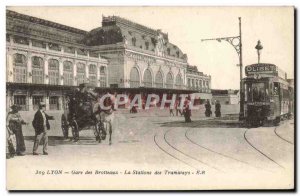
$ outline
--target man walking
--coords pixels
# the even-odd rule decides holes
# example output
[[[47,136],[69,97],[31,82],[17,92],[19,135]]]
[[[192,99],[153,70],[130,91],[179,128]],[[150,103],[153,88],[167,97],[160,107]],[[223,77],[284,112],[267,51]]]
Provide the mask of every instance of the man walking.
[[[48,155],[47,149],[48,145],[48,139],[47,130],[50,130],[50,125],[48,121],[49,120],[54,120],[53,116],[50,116],[45,113],[45,103],[41,102],[39,104],[39,109],[35,114],[32,124],[35,130],[35,139],[33,149],[33,155],[38,155],[38,153],[37,152],[40,141],[43,140],[43,153],[44,155]]]

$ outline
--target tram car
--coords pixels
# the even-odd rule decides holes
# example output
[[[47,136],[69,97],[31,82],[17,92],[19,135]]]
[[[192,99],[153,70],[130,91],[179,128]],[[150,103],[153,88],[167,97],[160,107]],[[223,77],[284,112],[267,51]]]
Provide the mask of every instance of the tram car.
[[[79,131],[84,130],[91,129],[89,130],[94,130],[94,134],[96,138],[96,140],[100,142],[106,138],[106,132],[103,125],[100,120],[96,118],[97,112],[94,107],[97,102],[97,96],[92,94],[91,93],[91,88],[85,84],[81,84],[79,88],[65,93],[63,101],[63,109],[64,111],[61,117],[61,126],[63,134],[65,139],[68,139],[69,130],[71,129],[74,143],[79,140]],[[89,91],[86,90],[89,89]]]
[[[246,77],[242,80],[243,85],[244,99],[245,102],[244,107],[244,111],[245,121],[248,126],[261,126],[267,123],[273,123],[274,125],[278,125],[282,119],[291,118],[294,112],[294,92],[293,79],[287,79],[286,73],[281,70],[277,66],[273,64],[260,63],[246,66],[245,71]]]

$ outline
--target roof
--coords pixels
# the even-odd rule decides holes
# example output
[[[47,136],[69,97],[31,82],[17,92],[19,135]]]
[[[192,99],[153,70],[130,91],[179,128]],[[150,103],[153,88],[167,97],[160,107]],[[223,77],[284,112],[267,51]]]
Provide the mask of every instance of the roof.
[[[50,21],[35,17],[23,14],[21,14],[17,12],[9,10],[6,10],[6,16],[9,17],[17,18],[23,20],[34,23],[47,26],[50,27],[67,31],[74,33],[82,34],[86,34],[87,32],[83,30],[72,27],[57,23]]]
[[[169,42],[168,34],[164,33],[160,30],[156,30],[117,16],[102,17],[102,27],[96,28],[87,33],[85,37],[81,42],[85,44],[91,46],[95,46],[113,44],[123,42],[132,47],[154,52],[158,42],[162,41],[165,55],[183,59],[187,59],[186,54],[183,54],[179,47]]]

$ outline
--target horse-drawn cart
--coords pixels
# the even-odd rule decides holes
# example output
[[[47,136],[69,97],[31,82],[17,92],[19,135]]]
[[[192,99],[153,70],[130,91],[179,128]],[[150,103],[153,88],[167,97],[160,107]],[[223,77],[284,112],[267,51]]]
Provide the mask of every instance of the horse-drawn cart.
[[[61,117],[61,126],[64,138],[68,140],[70,128],[72,132],[72,140],[76,143],[79,139],[79,132],[82,130],[93,130],[96,139],[99,143],[106,138],[106,131],[103,123],[100,118],[100,108],[97,107],[97,96],[92,94],[91,91],[86,91],[87,86],[81,86],[80,85],[81,89],[76,89],[65,94],[63,100],[63,109],[64,111]]]

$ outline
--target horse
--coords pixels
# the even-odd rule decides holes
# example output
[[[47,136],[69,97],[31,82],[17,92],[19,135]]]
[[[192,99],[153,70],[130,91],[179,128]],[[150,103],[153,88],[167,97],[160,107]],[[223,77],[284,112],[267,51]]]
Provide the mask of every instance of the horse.
[[[114,105],[114,96],[110,94],[107,94],[103,96],[105,97],[101,97],[99,101],[94,105],[93,111],[95,114],[96,119],[101,122],[99,125],[99,127],[96,127],[97,132],[96,139],[100,143],[101,141],[106,139],[107,132],[105,131],[108,130],[109,132],[109,145],[113,144],[112,143],[112,138],[113,126],[112,126],[114,119],[114,110],[115,112]],[[105,107],[100,107],[103,106]],[[102,105],[101,103],[102,101]]]

